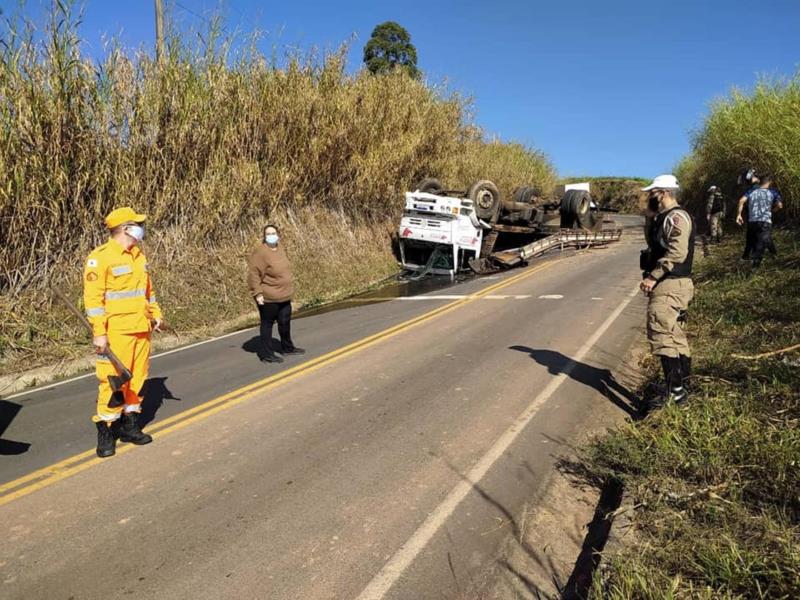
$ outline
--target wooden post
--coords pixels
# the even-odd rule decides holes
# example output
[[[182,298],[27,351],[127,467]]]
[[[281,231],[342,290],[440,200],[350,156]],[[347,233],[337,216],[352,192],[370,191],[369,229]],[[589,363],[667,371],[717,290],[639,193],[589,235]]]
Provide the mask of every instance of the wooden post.
[[[159,65],[162,64],[164,56],[164,43],[163,20],[163,5],[162,0],[155,0],[155,15],[156,37],[156,58]]]

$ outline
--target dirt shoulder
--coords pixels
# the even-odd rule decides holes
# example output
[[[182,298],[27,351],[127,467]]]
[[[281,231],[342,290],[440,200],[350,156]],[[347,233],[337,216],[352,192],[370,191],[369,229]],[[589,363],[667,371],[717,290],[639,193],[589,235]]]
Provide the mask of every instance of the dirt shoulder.
[[[620,426],[627,421],[626,414],[607,402],[600,402],[584,422],[591,423],[570,446],[562,446],[558,454],[558,467],[553,470],[543,492],[532,499],[521,516],[518,536],[510,535],[501,554],[492,569],[479,579],[481,583],[466,597],[495,600],[558,598],[571,576],[582,549],[600,497],[600,491],[597,486],[587,482],[582,473],[576,475],[575,468],[579,463],[579,448],[610,429]],[[628,350],[618,367],[612,370],[613,378],[623,387],[629,390],[638,390],[645,375],[641,364],[647,353],[643,331]]]

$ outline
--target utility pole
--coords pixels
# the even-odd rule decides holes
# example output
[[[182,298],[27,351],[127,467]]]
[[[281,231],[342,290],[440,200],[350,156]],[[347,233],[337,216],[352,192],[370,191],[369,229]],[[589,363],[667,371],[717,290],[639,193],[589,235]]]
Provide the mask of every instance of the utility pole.
[[[155,15],[156,37],[156,53],[157,63],[161,66],[164,56],[164,44],[163,21],[163,5],[162,0],[155,0]]]

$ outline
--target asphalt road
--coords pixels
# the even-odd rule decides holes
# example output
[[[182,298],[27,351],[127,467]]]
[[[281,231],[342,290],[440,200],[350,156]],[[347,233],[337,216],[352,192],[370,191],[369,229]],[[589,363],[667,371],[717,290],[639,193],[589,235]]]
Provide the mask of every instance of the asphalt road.
[[[310,351],[279,366],[260,364],[252,351],[252,330],[153,359],[146,411],[155,442],[146,447],[119,446],[118,455],[105,461],[93,457],[93,379],[89,377],[4,400],[9,423],[3,435],[5,452],[0,461],[0,595],[4,598],[452,598],[475,585],[474,576],[492,562],[519,511],[546,483],[561,446],[575,439],[601,411],[632,411],[629,399],[610,374],[643,325],[643,298],[634,295],[640,242],[630,236],[619,244],[563,258],[556,257],[498,277],[474,280],[417,298],[350,303],[343,309],[296,320],[295,341]]]

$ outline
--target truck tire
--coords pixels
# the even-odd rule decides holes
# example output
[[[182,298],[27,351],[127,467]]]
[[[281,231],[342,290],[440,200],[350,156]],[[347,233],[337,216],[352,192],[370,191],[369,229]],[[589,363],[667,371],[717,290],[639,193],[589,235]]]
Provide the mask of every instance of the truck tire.
[[[574,190],[568,190],[561,199],[559,207],[560,219],[560,227],[563,229],[572,229],[574,226],[576,218],[574,207]]]
[[[561,201],[560,207],[561,221],[561,227],[570,229],[576,226],[583,229],[592,230],[595,228],[597,222],[596,215],[591,209],[591,197],[589,193],[583,190],[568,190],[565,194]]]
[[[467,197],[474,202],[476,212],[479,218],[491,222],[495,221],[499,213],[501,202],[501,195],[496,185],[492,182],[488,180],[481,180],[474,183],[468,190]]]
[[[537,186],[525,186],[515,189],[513,196],[513,201],[533,205],[537,199],[542,195]]]
[[[427,193],[436,194],[440,192],[444,189],[439,179],[433,178],[425,178],[417,185],[415,191],[420,192]]]

